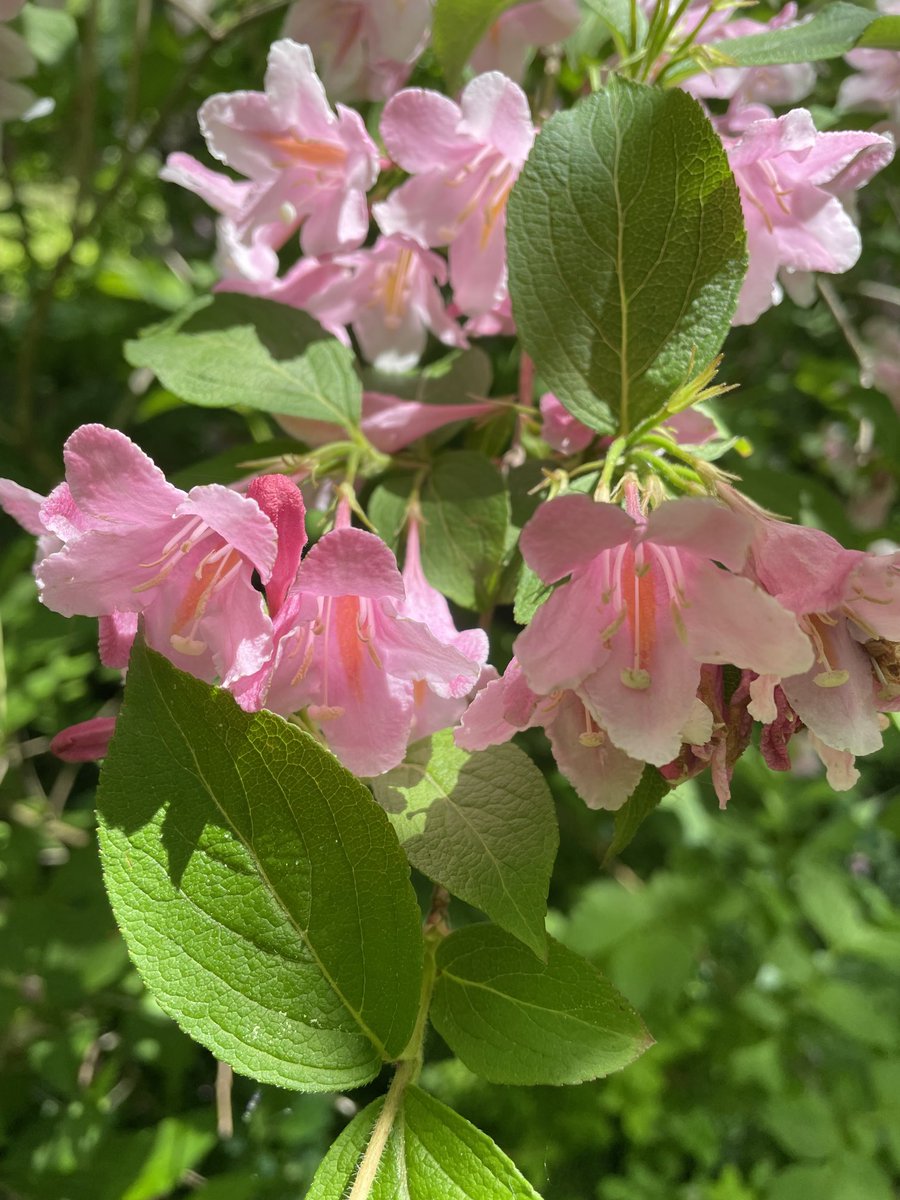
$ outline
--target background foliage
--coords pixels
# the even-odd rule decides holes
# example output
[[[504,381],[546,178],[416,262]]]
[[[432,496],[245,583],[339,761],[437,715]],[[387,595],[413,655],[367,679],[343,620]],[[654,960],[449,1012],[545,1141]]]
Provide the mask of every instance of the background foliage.
[[[609,816],[588,812],[557,774],[538,734],[528,744],[550,775],[560,812],[562,847],[551,886],[552,936],[595,961],[640,1011],[658,1044],[626,1072],[573,1090],[487,1085],[441,1054],[435,1033],[423,1086],[491,1134],[549,1200],[796,1200],[889,1200],[900,1174],[900,853],[900,738],[891,730],[883,755],[864,762],[857,790],[838,797],[802,761],[793,776],[772,777],[751,753],[739,764],[730,811],[718,814],[704,784],[679,788],[608,870],[600,866],[613,832]],[[14,1200],[145,1200],[201,1194],[208,1200],[287,1200],[302,1195],[324,1150],[355,1109],[347,1097],[298,1095],[236,1079],[234,1138],[216,1134],[213,1058],[180,1032],[145,993],[112,920],[100,877],[93,813],[96,768],[61,765],[43,752],[58,728],[93,715],[117,690],[116,678],[96,665],[93,622],[66,620],[38,606],[30,574],[31,543],[3,517],[0,601],[5,667],[0,700],[6,724],[0,783],[0,1193]],[[276,432],[262,414],[185,407],[121,354],[123,342],[208,290],[212,223],[198,199],[156,180],[161,160],[172,148],[199,150],[195,112],[204,96],[257,78],[281,13],[264,13],[219,41],[179,18],[177,7],[136,0],[75,0],[31,9],[30,37],[41,67],[33,88],[56,103],[52,113],[3,130],[4,182],[0,183],[0,390],[3,397],[0,472],[43,491],[60,477],[59,445],[77,424],[95,419],[127,429],[171,474]],[[900,249],[898,167],[875,179],[860,199],[867,236],[861,263],[807,310],[786,302],[728,338],[725,376],[742,387],[719,405],[726,426],[733,406],[754,454],[725,460],[755,498],[862,548],[879,538],[899,539],[900,425],[888,398],[863,384],[846,332],[898,309],[880,305]],[[510,365],[498,346],[494,391],[509,390]],[[839,65],[823,68],[819,100],[833,96]],[[508,654],[513,625],[498,630],[497,659]]]

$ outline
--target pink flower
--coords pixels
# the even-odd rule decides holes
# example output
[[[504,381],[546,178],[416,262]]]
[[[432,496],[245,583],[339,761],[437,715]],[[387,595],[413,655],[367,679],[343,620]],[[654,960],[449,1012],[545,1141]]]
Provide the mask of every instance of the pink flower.
[[[741,67],[720,67],[694,75],[683,83],[684,89],[700,99],[731,99],[736,107],[754,104],[781,105],[794,104],[808,95],[815,85],[816,71],[812,63],[798,63],[751,68]],[[747,18],[730,19],[715,30],[705,25],[699,39],[703,44],[711,44],[727,55],[729,39],[797,26],[797,4],[789,3],[767,23]],[[698,11],[700,16],[708,8],[705,3]]]
[[[646,518],[574,493],[542,505],[523,531],[520,545],[526,561],[547,584],[572,576],[554,591],[515,642],[515,651],[531,689],[545,695],[557,689],[576,689],[596,721],[618,748],[634,758],[662,766],[678,756],[696,697],[702,664],[728,664],[766,674],[766,663],[796,671],[808,668],[812,649],[789,612],[749,581],[732,573],[742,568],[754,532],[752,520],[706,498],[685,498],[662,504]]]
[[[352,327],[365,358],[381,370],[400,372],[413,368],[423,353],[429,331],[447,346],[463,347],[469,344],[462,330],[449,316],[439,289],[446,281],[446,263],[411,238],[396,234],[379,238],[374,246],[338,258],[334,261],[349,272],[343,279],[332,284],[313,304],[314,314],[329,327],[340,325]]]
[[[521,82],[527,64],[535,47],[540,47],[563,41],[577,28],[581,16],[576,0],[533,0],[533,2],[517,4],[503,12],[492,24],[472,55],[470,61],[476,73],[497,70],[516,82]]]
[[[858,259],[861,248],[860,233],[839,197],[862,186],[893,158],[892,140],[871,132],[817,132],[809,112],[798,108],[779,118],[754,119],[739,138],[722,137],[740,190],[748,240],[749,269],[741,292],[734,324],[749,324],[781,297],[776,278],[779,270],[838,273],[848,270]]]
[[[421,563],[418,520],[411,518],[408,524],[404,564],[401,572],[406,597],[397,609],[400,616],[421,623],[444,645],[455,648],[468,663],[477,666],[479,673],[476,684],[484,684],[497,673],[486,666],[489,647],[488,633],[481,629],[457,630],[446,598],[428,582]],[[467,667],[466,671],[449,685],[449,696],[442,696],[419,681],[413,684],[414,713],[410,741],[416,740],[457,724],[467,707],[467,698],[473,687],[471,668]]]
[[[322,79],[329,94],[340,100],[384,100],[397,91],[408,77],[412,65],[425,47],[430,25],[432,0],[300,0],[290,10],[285,22],[284,35],[308,43],[318,65]]]
[[[277,251],[299,227],[302,249],[311,255],[354,248],[364,241],[369,227],[366,193],[378,176],[378,153],[358,113],[339,105],[333,113],[315,69],[309,47],[286,39],[273,43],[269,55],[264,92],[247,91],[213,96],[201,106],[198,120],[212,155],[250,180],[246,184],[209,170],[184,153],[171,156],[161,176],[196,192],[225,217],[234,241],[248,248],[261,247]]]
[[[767,724],[779,718],[776,690],[779,683],[788,704],[814,736],[814,745],[841,756],[825,762],[833,773],[849,779],[854,756],[876,752],[882,746],[882,711],[896,708],[900,699],[900,660],[896,646],[900,639],[900,553],[877,556],[845,549],[825,533],[772,521],[760,521],[753,544],[750,565],[754,578],[786,608],[796,614],[815,654],[811,666],[803,672],[763,672],[750,686],[752,715]]]
[[[458,309],[474,317],[491,312],[507,298],[505,219],[507,198],[535,139],[526,96],[518,86],[495,71],[474,78],[463,91],[459,105],[437,93],[420,89],[404,90],[387,102],[380,128],[390,155],[413,177],[372,209],[379,226],[387,234],[405,234],[429,246],[449,246],[450,280]]]
[[[368,532],[343,526],[323,536],[303,560],[295,586],[275,621],[275,649],[268,665],[233,689],[241,706],[250,711],[262,707],[286,715],[302,710],[346,767],[361,776],[374,776],[401,763],[411,736],[421,736],[431,726],[430,691],[443,700],[462,700],[477,683],[484,657],[469,638],[462,643],[477,655],[470,659],[454,644],[446,643],[422,621],[405,615],[406,591],[393,555],[385,544]],[[453,641],[465,637],[454,632]]]
[[[477,751],[508,741],[519,731],[536,726],[543,727],[550,741],[555,761],[589,808],[613,810],[621,807],[639,783],[644,767],[644,762],[630,757],[614,745],[576,693],[569,689],[559,689],[547,695],[538,695],[529,687],[518,662],[514,657],[502,678],[489,683],[478,693],[465,713],[455,736],[456,743],[463,749]]]
[[[900,54],[895,51],[860,48],[845,55],[846,62],[856,70],[842,82],[838,94],[837,106],[840,111],[851,111],[861,110],[889,113],[895,120],[900,118]],[[879,0],[877,7],[882,14],[895,16],[900,15],[900,2],[896,0]]]
[[[139,613],[143,613],[148,644],[194,675],[230,682],[256,670],[271,650],[271,622],[251,581],[254,568],[268,582],[276,560],[277,532],[255,502],[219,485],[197,487],[186,493],[168,483],[149,458],[123,434],[96,424],[78,428],[65,445],[66,480],[41,506],[40,521],[63,545],[37,563],[35,572],[43,603],[66,616],[78,614],[101,617],[101,649],[109,665],[124,665]]]
[[[565,408],[554,394],[546,393],[540,397],[539,405],[542,418],[541,435],[551,448],[561,453],[569,455],[578,453],[586,449],[597,436],[596,431],[584,425]]]
[[[486,400],[455,404],[439,404],[405,399],[384,393],[363,392],[362,403],[361,430],[373,447],[387,454],[393,454],[414,442],[449,424],[471,420],[497,412],[500,406],[497,400]],[[341,440],[346,435],[339,425],[287,416],[275,416],[282,428],[307,446],[319,446],[331,441]]]

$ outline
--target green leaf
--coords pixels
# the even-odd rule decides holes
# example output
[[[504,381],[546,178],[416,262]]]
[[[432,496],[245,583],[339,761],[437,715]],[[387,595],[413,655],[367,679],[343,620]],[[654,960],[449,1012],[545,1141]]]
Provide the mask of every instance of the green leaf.
[[[537,610],[552,593],[554,589],[553,585],[545,584],[537,574],[529,567],[523,563],[514,599],[514,620],[521,625],[529,625]]]
[[[38,62],[46,66],[56,66],[69,49],[76,44],[78,37],[78,27],[75,19],[71,13],[60,9],[40,8],[34,5],[29,5],[23,11],[21,17],[23,31],[28,45]]]
[[[746,265],[744,230],[739,196],[720,140],[697,103],[681,91],[647,87],[615,78],[600,92],[547,121],[510,196],[508,211],[508,252],[513,309],[520,336],[542,379],[574,415],[596,430],[626,432],[659,409],[690,374],[713,359],[728,332]]]
[[[272,413],[335,423],[349,429],[359,426],[362,387],[353,367],[353,352],[326,333],[309,315],[275,302],[238,294],[220,294],[203,298],[173,318],[148,330],[139,339],[126,342],[125,355],[130,365],[152,369],[162,384],[183,400],[205,407],[244,406]]]
[[[724,40],[712,44],[714,50],[722,54],[739,66],[757,66],[812,62],[839,57],[851,50],[874,22],[875,14],[859,6],[839,0],[815,13],[811,19],[793,27]]]
[[[422,532],[422,563],[429,581],[450,599],[466,608],[480,610],[490,607],[499,588],[507,547],[507,533],[510,520],[510,500],[504,481],[498,469],[485,456],[469,451],[450,451],[438,459],[422,491],[421,508],[424,525]]]
[[[272,713],[243,714],[230,695],[178,671],[161,656],[137,645],[131,658],[122,713],[102,775],[98,803],[105,879],[115,915],[135,964],[161,1007],[191,1036],[237,1070],[266,1083],[312,1091],[357,1087],[375,1076],[383,1061],[399,1057],[412,1032],[418,1005],[423,953],[418,911],[405,859],[384,815],[363,786],[311,737]]]
[[[552,800],[542,774],[526,754],[510,743],[473,754],[456,747],[451,729],[415,744],[403,765],[371,781],[376,797],[385,808],[413,866],[463,900],[477,907],[542,957],[546,951],[545,917],[547,893],[559,835]]]
[[[541,1200],[537,1193],[490,1138],[452,1110],[414,1086],[405,1093],[368,1200]],[[338,1137],[317,1171],[305,1200],[345,1200],[383,1103],[378,1099],[356,1116]]]
[[[670,789],[670,785],[657,769],[647,764],[644,769],[641,779],[636,789],[622,807],[615,813],[614,824],[614,836],[603,860],[604,866],[621,853],[632,841],[641,825],[654,810]]]
[[[492,376],[491,359],[479,347],[473,347],[464,351],[455,351],[417,371],[397,374],[377,370],[373,367],[364,368],[363,375],[366,390],[387,393],[406,399],[432,404],[457,404],[486,397],[490,391]]]
[[[866,28],[855,44],[860,47],[900,51],[900,16],[881,15],[876,17]]]
[[[436,56],[446,79],[452,90],[458,82],[472,52],[497,18],[523,0],[436,0],[432,23],[432,42]]]
[[[437,954],[437,976],[430,1013],[433,1024],[447,1044],[469,1069],[491,1082],[526,1085],[578,1083],[609,1074],[629,1064],[654,1043],[637,1013],[592,964],[550,938],[547,963],[538,962],[522,945],[494,925],[473,925],[454,932],[440,944]]]

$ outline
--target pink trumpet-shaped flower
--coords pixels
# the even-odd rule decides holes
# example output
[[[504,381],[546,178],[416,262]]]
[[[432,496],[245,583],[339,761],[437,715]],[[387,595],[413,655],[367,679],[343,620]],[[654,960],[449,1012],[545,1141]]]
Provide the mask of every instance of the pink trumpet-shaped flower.
[[[525,95],[518,86],[496,71],[475,77],[465,88],[458,104],[435,92],[414,88],[396,94],[385,107],[380,129],[390,155],[413,177],[372,209],[380,228],[387,234],[404,234],[432,247],[449,246],[450,279],[456,305],[469,316],[491,313],[507,299],[505,220],[507,198],[531,148],[535,133]]]
[[[536,726],[544,727],[557,765],[589,807],[616,810],[628,799],[640,780],[645,765],[616,747],[595,721],[583,701],[570,689],[562,689],[540,696],[529,687],[518,661],[514,658],[501,678],[487,684],[470,704],[455,735],[456,742],[463,749],[476,751],[508,741],[519,731]]]
[[[383,393],[363,392],[362,403],[361,430],[374,448],[388,454],[393,454],[414,442],[452,423],[468,421],[497,412],[502,403],[494,399],[455,404],[438,404],[405,399]],[[290,434],[310,446],[317,446],[342,439],[346,434],[340,426],[326,422],[314,421],[287,416],[277,416],[278,423]]]
[[[300,0],[289,10],[284,29],[285,35],[309,44],[329,95],[342,100],[384,100],[396,92],[405,81],[415,60],[424,49],[430,25],[432,0]]]
[[[722,136],[740,192],[748,239],[749,268],[740,296],[734,324],[749,324],[781,297],[777,279],[778,271],[842,273],[854,265],[862,248],[858,229],[840,197],[859,188],[891,161],[894,149],[891,139],[872,132],[817,132],[810,113],[798,108],[776,119],[760,108],[761,118],[750,122],[739,137]]]
[[[270,47],[264,92],[246,91],[213,96],[200,107],[199,120],[211,154],[251,182],[238,182],[206,168],[184,153],[171,156],[161,176],[194,191],[225,216],[234,241],[248,248],[259,246],[277,251],[299,227],[302,249],[309,255],[351,249],[363,243],[369,227],[366,193],[377,177],[380,157],[358,113],[339,104],[333,112],[315,70],[309,47],[284,38]]]
[[[552,593],[516,641],[515,651],[531,689],[545,695],[560,689],[576,689],[595,720],[617,747],[634,758],[662,766],[678,756],[696,697],[702,664],[729,664],[767,674],[765,664],[778,663],[794,671],[807,670],[813,654],[793,615],[749,581],[733,573],[742,567],[754,532],[752,520],[709,499],[687,498],[664,503],[646,518],[609,504],[596,504],[583,495],[567,495],[542,506],[522,532],[521,547],[526,561],[547,584],[572,576]]]
[[[268,665],[233,689],[241,706],[250,711],[262,707],[287,715],[304,709],[338,758],[353,772],[364,777],[382,773],[401,763],[411,736],[423,736],[417,721],[417,708],[424,713],[427,690],[446,700],[464,698],[477,683],[482,665],[443,640],[420,621],[404,615],[405,588],[393,554],[381,540],[368,532],[343,526],[323,536],[302,562],[296,584],[275,621],[275,651]]]
[[[351,326],[358,340],[364,357],[381,370],[400,372],[414,368],[425,349],[429,331],[447,346],[462,347],[469,345],[464,332],[449,315],[439,289],[446,281],[446,265],[443,259],[427,250],[414,239],[397,234],[379,238],[373,246],[335,259],[334,264],[346,271],[344,277],[326,285],[323,294],[307,307],[326,327]]]
[[[521,82],[527,64],[535,48],[563,41],[577,28],[581,15],[576,0],[534,0],[528,3],[520,3],[506,9],[491,25],[471,56],[471,65],[477,73],[497,70],[516,82]]]
[[[761,521],[752,548],[750,567],[753,577],[785,607],[796,614],[814,652],[814,661],[806,671],[765,673],[751,683],[751,713],[766,724],[779,719],[777,689],[779,684],[788,705],[815,737],[813,743],[828,767],[831,786],[850,786],[854,780],[853,757],[877,751],[882,746],[882,712],[900,706],[900,553],[878,556],[845,549],[825,533],[772,521]]]
[[[271,622],[250,579],[255,568],[266,583],[276,560],[276,529],[255,502],[219,485],[197,487],[186,493],[168,483],[150,459],[122,433],[99,425],[85,425],[74,432],[65,445],[66,480],[41,506],[40,521],[62,544],[35,566],[42,602],[66,616],[78,614],[101,617],[101,648],[107,663],[124,666],[140,612],[144,615],[148,644],[194,675],[229,682],[255,671],[271,650]]]

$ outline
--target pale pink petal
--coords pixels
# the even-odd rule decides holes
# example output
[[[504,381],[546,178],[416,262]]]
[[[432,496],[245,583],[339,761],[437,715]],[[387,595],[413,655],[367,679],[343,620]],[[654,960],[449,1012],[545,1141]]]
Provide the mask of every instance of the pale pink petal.
[[[628,686],[624,681],[634,669],[634,651],[631,639],[622,632],[612,639],[610,652],[603,666],[585,679],[578,690],[598,724],[618,747],[632,757],[659,766],[667,764],[678,755],[682,742],[681,730],[690,717],[700,678],[700,665],[680,642],[670,615],[666,609],[657,609],[655,639],[642,665],[649,675],[649,684],[643,688]]]
[[[138,630],[138,613],[113,612],[111,615],[99,617],[99,650],[101,662],[109,668],[123,669],[127,667],[133,642]]]
[[[519,165],[523,164],[531,149],[535,134],[527,98],[521,88],[499,72],[491,71],[476,77],[465,87],[460,100],[462,118],[459,129],[478,143],[490,145],[507,160]]]
[[[460,108],[451,100],[434,91],[415,88],[402,91],[389,100],[382,113],[380,131],[389,155],[404,169],[412,174],[435,169],[441,170],[458,155],[466,142],[457,131],[461,116]]]
[[[760,675],[750,681],[749,690],[751,700],[748,706],[748,710],[753,718],[766,726],[777,719],[778,713],[775,691],[780,682],[780,675]]]
[[[846,549],[824,532],[776,521],[767,521],[752,546],[754,575],[766,590],[785,607],[796,613],[828,612],[838,607],[844,599],[851,573],[865,559],[861,552]]]
[[[476,684],[480,671],[480,665],[468,659],[454,647],[443,643],[418,621],[378,614],[375,619],[376,631],[374,647],[386,671],[397,678],[411,681],[422,680],[440,696],[459,698],[469,693]]]
[[[193,192],[218,212],[233,218],[238,216],[252,194],[252,184],[236,181],[220,172],[211,170],[186,153],[176,152],[169,155],[159,174],[160,179],[177,184]]]
[[[584,425],[565,408],[553,393],[546,393],[540,397],[539,405],[542,418],[541,435],[551,448],[565,454],[575,454],[587,448],[597,435],[595,431]]]
[[[365,240],[369,227],[369,215],[364,192],[357,190],[342,192],[338,188],[319,194],[302,228],[301,240],[305,254],[318,255],[333,251],[345,251],[354,249]]]
[[[313,546],[302,563],[298,581],[299,590],[324,597],[356,596],[378,600],[383,599],[402,601],[405,595],[401,577],[394,556],[388,547],[376,536],[363,530],[348,528],[334,530],[323,537]]]
[[[411,684],[393,678],[375,665],[367,653],[361,660],[358,691],[333,689],[328,710],[311,706],[308,713],[318,722],[330,748],[349,770],[361,777],[376,776],[399,765],[405,756],[412,720],[413,701]]]
[[[507,293],[505,222],[505,212],[498,213],[490,204],[484,203],[462,225],[449,250],[450,279],[455,302],[463,313],[477,316],[490,312],[503,301]]]
[[[888,555],[865,555],[857,564],[848,580],[848,590],[846,598],[850,613],[866,629],[889,641],[900,642],[900,552]]]
[[[373,205],[372,212],[379,227],[385,235],[399,234],[409,236],[428,246],[441,246],[450,244],[458,235],[462,218],[477,188],[478,180],[475,176],[458,182],[443,171],[432,171],[411,178],[394,190],[386,200]]]
[[[10,480],[0,478],[0,507],[27,532],[35,536],[41,536],[47,531],[40,515],[41,508],[46,498]]]
[[[749,580],[726,572],[709,563],[696,563],[688,574],[686,585],[687,604],[681,611],[687,648],[697,661],[713,664],[729,664],[765,675],[796,675],[812,666],[813,653],[808,636],[801,630],[794,615]]]
[[[148,456],[121,432],[98,424],[80,426],[68,439],[64,448],[67,481],[74,501],[78,508],[95,522],[115,524],[138,524],[170,518],[175,507],[184,497],[184,493],[170,484]]]
[[[42,601],[49,608],[66,616],[82,615],[99,617],[114,612],[140,612],[153,602],[155,590],[142,588],[155,573],[150,566],[160,555],[169,533],[156,526],[151,540],[143,529],[137,546],[132,537],[113,532],[89,530],[59,552],[50,555],[36,566],[35,574]],[[148,555],[146,561],[141,561],[140,555],[142,550]]]
[[[288,39],[281,39],[273,44],[269,50],[267,71],[265,78],[265,90],[273,111],[284,126],[302,130],[304,137],[328,141],[333,140],[336,118],[331,109],[323,86],[316,73],[312,54],[309,47]]]
[[[835,749],[861,755],[873,753],[882,747],[882,737],[875,700],[871,661],[867,653],[850,637],[845,620],[821,630],[827,640],[827,672],[818,662],[809,672],[782,679],[781,686],[790,705],[814,734]],[[833,681],[840,678],[839,672],[846,672],[846,681],[828,686],[814,682],[818,678]]]
[[[826,768],[826,778],[829,785],[834,791],[848,791],[859,781],[860,773],[855,767],[855,757],[852,753],[835,749],[820,740],[811,730],[808,734],[809,743]]]
[[[217,484],[194,487],[175,511],[175,516],[197,516],[258,570],[264,583],[268,581],[275,563],[277,548],[277,536],[273,524],[254,501],[227,487]]]
[[[43,526],[64,542],[71,540],[90,528],[90,523],[84,514],[77,508],[67,483],[63,482],[54,489],[41,506],[39,517]]]
[[[547,694],[556,689],[574,687],[604,663],[609,652],[603,640],[604,632],[612,626],[617,616],[611,605],[603,602],[601,581],[596,570],[587,569],[551,595],[537,611],[528,627],[520,633],[514,645],[514,650],[530,686],[538,693]]]
[[[742,568],[755,531],[752,521],[744,515],[727,508],[714,499],[698,497],[686,497],[660,505],[652,511],[642,532],[642,540],[659,545],[676,547],[703,558],[715,560],[734,570]]]
[[[557,765],[589,808],[615,811],[623,805],[638,785],[644,769],[644,762],[630,757],[612,743],[602,730],[598,730],[589,717],[581,700],[572,692],[567,692],[558,705],[553,720],[547,723],[546,730]]]
[[[547,583],[555,582],[573,571],[586,567],[603,551],[630,541],[638,529],[631,517],[616,505],[593,502],[583,494],[568,494],[541,505],[523,530],[520,542],[521,551],[527,563]]]

